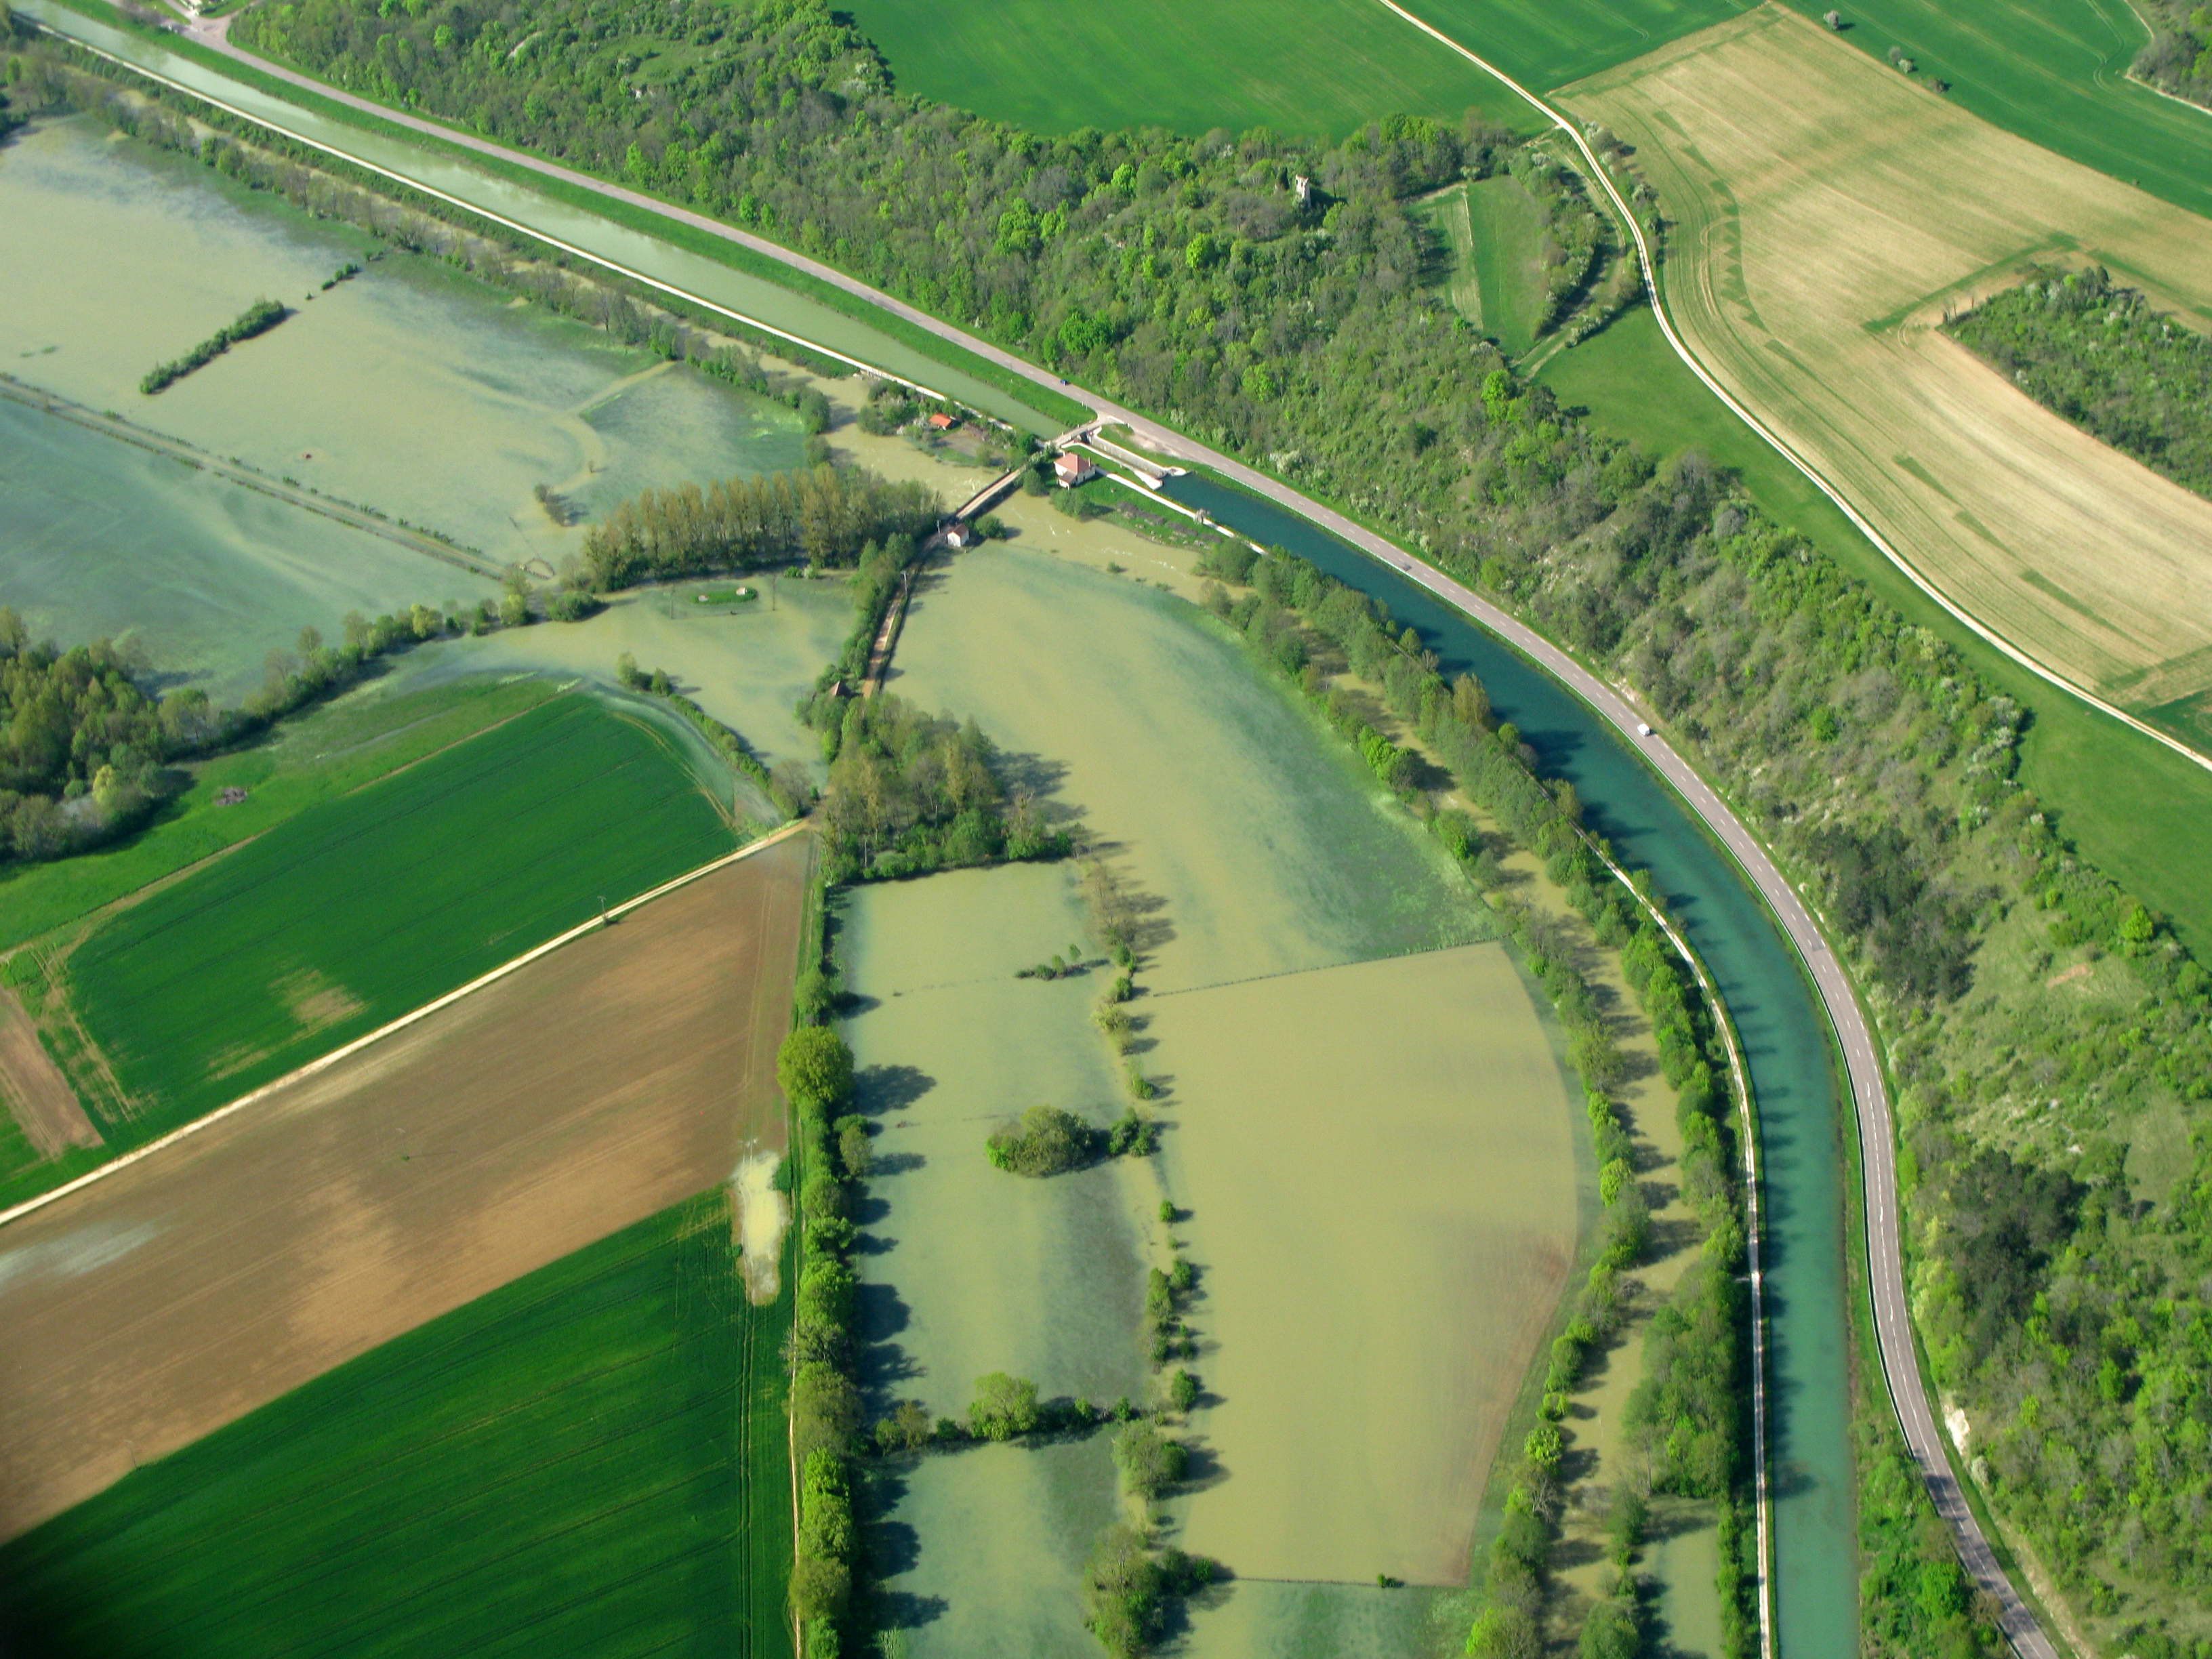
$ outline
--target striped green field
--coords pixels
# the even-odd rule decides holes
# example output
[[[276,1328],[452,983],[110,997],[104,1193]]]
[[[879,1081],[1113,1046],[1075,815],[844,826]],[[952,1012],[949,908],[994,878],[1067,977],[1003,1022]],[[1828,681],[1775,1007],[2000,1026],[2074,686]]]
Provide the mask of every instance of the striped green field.
[[[2212,215],[2212,113],[2190,107],[2128,79],[2126,71],[2148,33],[2126,0],[2002,0],[2002,3],[1962,5],[1949,0],[1861,0],[1841,8],[1850,25],[1842,38],[1881,61],[1893,46],[1914,62],[1921,83],[1939,78],[1950,83],[1947,97],[1987,121],[2194,213]],[[1788,0],[1793,9],[1816,19],[1829,9],[1832,0]]]
[[[281,724],[258,743],[194,765],[190,787],[143,831],[118,845],[49,863],[10,865],[0,872],[0,951],[33,939],[283,822],[308,807],[337,798],[547,700],[557,690],[550,678],[474,676],[392,696],[378,682]],[[225,789],[246,790],[246,799],[225,805],[220,799]]]
[[[697,1655],[705,1659],[780,1659],[792,1650],[782,1607],[791,1536],[781,1348],[789,1297],[764,1310],[748,1307],[740,1287],[727,1194],[720,1188],[609,1237],[362,1356],[0,1547],[0,1649],[21,1659],[227,1659],[279,1654],[416,1659]]]
[[[1130,0],[1112,8],[1070,8],[1046,0],[1005,0],[991,6],[923,0],[853,0],[854,21],[878,46],[901,89],[1042,132],[1158,126],[1195,137],[1217,127],[1239,133],[1262,124],[1279,132],[1336,140],[1370,119],[1401,112],[1455,121],[1472,106],[1507,125],[1533,126],[1528,107],[1496,81],[1370,0],[1310,0],[1291,10],[1249,0]]]
[[[1749,9],[1747,0],[1399,0],[1413,14],[1538,93],[1632,60],[1658,46]]]
[[[617,902],[734,848],[735,837],[671,736],[582,695],[560,697],[365,788],[313,807],[103,921],[68,957],[63,973],[69,1013],[48,1007],[40,1014],[48,1038],[111,1149],[142,1141],[201,1114],[447,991]]]
[[[1413,210],[1430,231],[1433,264],[1427,278],[1433,291],[1513,357],[1529,349],[1545,311],[1541,252],[1545,227],[1542,206],[1512,178],[1502,176],[1449,187],[1417,204]]]

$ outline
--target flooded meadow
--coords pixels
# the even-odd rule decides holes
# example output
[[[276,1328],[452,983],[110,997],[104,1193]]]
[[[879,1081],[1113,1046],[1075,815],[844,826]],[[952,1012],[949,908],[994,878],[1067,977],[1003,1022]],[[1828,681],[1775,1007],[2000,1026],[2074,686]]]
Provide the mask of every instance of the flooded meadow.
[[[1077,943],[1096,959],[1076,868],[1013,867],[860,890],[845,899],[836,947],[859,1011],[847,1024],[876,1135],[863,1300],[877,1411],[907,1398],[956,1415],[984,1371],[1033,1376],[1043,1395],[1158,1406],[1165,1384],[1146,1350],[1145,1273],[1182,1258],[1195,1274],[1184,1304],[1199,1397],[1167,1425],[1192,1449],[1190,1477],[1155,1515],[1163,1540],[1220,1562],[1225,1580],[1184,1603],[1169,1649],[1207,1659],[1419,1652],[1454,1634],[1488,1469],[1595,1210],[1586,1133],[1553,1029],[1472,888],[1403,811],[1228,635],[1176,593],[1127,574],[1112,535],[1020,502],[1017,540],[957,555],[927,581],[907,624],[891,688],[929,708],[975,715],[1006,753],[1009,774],[1116,876],[1137,916],[1133,1062],[1158,1091],[1141,1109],[1162,1130],[1159,1153],[1029,1182],[988,1166],[982,1136],[1026,1106],[1049,1103],[1103,1125],[1129,1103],[1115,1058],[1088,1018],[1105,988],[1098,972],[1046,981],[1014,974]],[[890,1622],[908,1654],[1089,1652],[1080,1624],[1083,1560],[1099,1527],[1136,1510],[1114,1500],[1107,1433],[1035,1449],[939,1449],[896,1463],[879,1494]]]

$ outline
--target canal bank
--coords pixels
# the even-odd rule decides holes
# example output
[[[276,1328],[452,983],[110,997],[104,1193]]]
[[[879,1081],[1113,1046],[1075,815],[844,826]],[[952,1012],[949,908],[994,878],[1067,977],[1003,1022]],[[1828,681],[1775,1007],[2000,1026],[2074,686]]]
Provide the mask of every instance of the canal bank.
[[[1844,1659],[1857,1651],[1855,1506],[1851,1453],[1844,1216],[1846,1094],[1829,1024],[1790,945],[1729,854],[1706,834],[1691,811],[1598,714],[1550,676],[1433,593],[1283,508],[1194,474],[1170,481],[1168,494],[1260,543],[1284,547],[1389,605],[1394,619],[1417,628],[1447,676],[1470,671],[1485,683],[1499,718],[1512,721],[1538,754],[1540,772],[1573,782],[1591,828],[1609,840],[1624,863],[1650,871],[1654,890],[1708,966],[1736,1024],[1757,1101],[1764,1166],[1769,1421],[1772,1471],[1776,1648],[1791,1659]]]

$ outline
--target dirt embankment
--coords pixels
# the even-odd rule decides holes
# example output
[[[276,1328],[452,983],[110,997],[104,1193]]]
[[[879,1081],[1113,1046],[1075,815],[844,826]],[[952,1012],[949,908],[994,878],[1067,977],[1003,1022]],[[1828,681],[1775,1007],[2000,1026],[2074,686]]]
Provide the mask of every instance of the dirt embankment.
[[[811,842],[802,835],[700,880],[166,1152],[0,1231],[0,1538],[11,1535],[364,1351],[731,1176],[744,1148],[783,1146],[773,1061],[787,1022]]]

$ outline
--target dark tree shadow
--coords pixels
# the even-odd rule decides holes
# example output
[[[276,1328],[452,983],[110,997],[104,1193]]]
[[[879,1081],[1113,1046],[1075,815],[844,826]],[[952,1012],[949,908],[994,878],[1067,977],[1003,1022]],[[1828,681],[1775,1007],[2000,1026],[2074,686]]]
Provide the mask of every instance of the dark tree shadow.
[[[917,1067],[902,1064],[877,1064],[860,1068],[854,1076],[854,1094],[855,1109],[863,1115],[876,1118],[890,1117],[915,1104],[936,1086],[936,1079]],[[878,1168],[886,1160],[878,1159]]]

